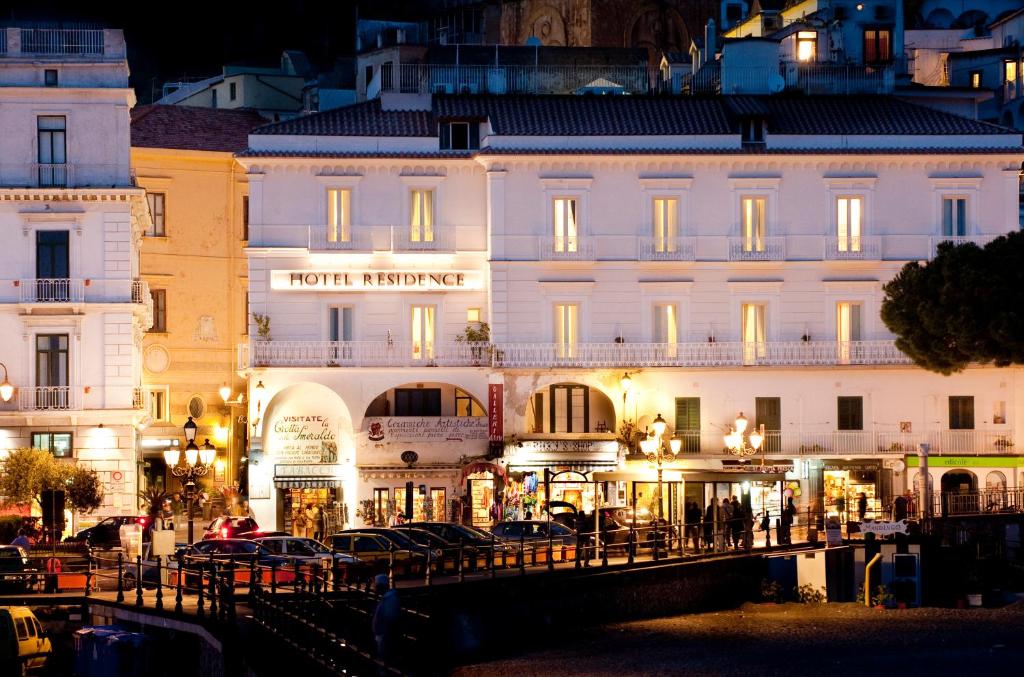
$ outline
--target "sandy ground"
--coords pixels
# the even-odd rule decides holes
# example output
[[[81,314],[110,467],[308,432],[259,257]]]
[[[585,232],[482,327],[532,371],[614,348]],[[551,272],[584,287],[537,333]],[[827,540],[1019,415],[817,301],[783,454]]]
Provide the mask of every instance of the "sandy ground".
[[[913,677],[953,674],[979,675],[994,669],[1007,674],[1024,674],[1024,602],[1000,609],[943,609],[875,610],[852,604],[782,605],[749,604],[736,610],[626,623],[584,630],[558,648],[550,648],[513,658],[461,668],[453,674],[461,676],[602,675],[792,675],[868,675],[917,673]]]

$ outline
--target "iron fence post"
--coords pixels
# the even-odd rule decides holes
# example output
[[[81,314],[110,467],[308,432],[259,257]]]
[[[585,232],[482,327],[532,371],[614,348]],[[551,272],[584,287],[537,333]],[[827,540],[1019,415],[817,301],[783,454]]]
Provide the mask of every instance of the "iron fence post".
[[[158,611],[163,609],[163,594],[162,590],[163,586],[162,555],[156,555],[157,577],[157,583],[155,607]]]
[[[142,575],[142,562],[141,555],[138,555],[136,559],[136,595],[135,606],[143,606]]]
[[[547,557],[548,571],[554,571],[553,545],[553,532],[551,528],[551,524],[549,520],[548,527],[548,544]]]
[[[210,577],[208,592],[209,604],[209,615],[212,620],[218,618],[218,612],[216,582],[216,564],[211,553],[209,557]]]
[[[175,605],[174,612],[181,615],[183,609],[182,603],[183,599],[182,593],[183,579],[183,554],[179,553],[177,556],[177,561],[178,565],[177,572]]]
[[[118,552],[117,559],[118,568],[117,577],[117,589],[116,602],[120,603],[124,602],[123,569],[124,554],[122,552]]]
[[[464,565],[464,539],[460,537],[459,544],[459,549],[458,554],[459,560],[458,565],[458,569],[459,583],[464,582],[465,578]]]

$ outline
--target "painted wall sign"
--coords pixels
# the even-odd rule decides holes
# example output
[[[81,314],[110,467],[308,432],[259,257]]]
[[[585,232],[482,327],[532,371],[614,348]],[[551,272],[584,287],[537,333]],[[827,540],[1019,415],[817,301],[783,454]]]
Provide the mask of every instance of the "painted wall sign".
[[[1024,456],[993,456],[989,457],[979,456],[928,456],[928,465],[932,467],[991,467],[995,468],[1024,467]],[[915,468],[919,466],[919,458],[915,456],[908,456],[905,461],[908,467]]]
[[[372,442],[433,442],[483,440],[487,439],[487,419],[483,417],[369,417],[365,422],[367,439]]]
[[[270,423],[268,451],[280,463],[314,463],[333,464],[338,462],[337,434],[331,418],[323,415],[285,414],[276,417]]]
[[[503,443],[503,384],[495,384],[493,383],[488,385],[488,438],[491,443]]]
[[[271,289],[283,291],[440,291],[478,290],[483,288],[483,276],[480,271],[450,270],[441,271],[357,270],[342,271],[282,270],[271,271]]]
[[[720,471],[724,472],[770,474],[779,474],[793,472],[794,468],[793,464],[763,465],[732,465],[724,464]]]

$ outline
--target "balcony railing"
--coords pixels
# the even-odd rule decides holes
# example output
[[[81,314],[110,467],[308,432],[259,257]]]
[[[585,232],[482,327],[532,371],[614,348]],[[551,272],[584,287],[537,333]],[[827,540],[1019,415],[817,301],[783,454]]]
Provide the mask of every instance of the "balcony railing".
[[[696,257],[696,239],[683,237],[668,238],[664,237],[640,237],[638,241],[638,260],[643,261],[694,261]]]
[[[545,94],[568,94],[592,91],[640,94],[653,92],[655,82],[652,78],[657,72],[643,65],[608,66],[594,65],[563,66],[531,65],[493,65],[403,64],[396,66],[384,66],[380,72],[380,91],[420,94],[435,93]],[[375,96],[371,86],[368,90],[368,96]]]
[[[940,236],[932,237],[930,241],[931,257],[936,256],[940,244],[944,242],[949,242],[954,245],[959,245],[972,243],[980,247],[982,247],[998,237],[998,235],[972,235],[968,236]]]
[[[800,90],[807,94],[885,94],[894,91],[896,69],[893,64],[866,65],[788,62],[781,64],[780,69],[785,82],[785,88],[791,90]]]
[[[24,279],[19,281],[22,303],[76,303],[85,301],[85,289],[84,280],[78,279],[44,278],[46,279]]]
[[[594,243],[591,238],[582,236],[539,236],[538,241],[539,260],[590,261],[594,260]]]
[[[375,229],[368,227],[349,227],[347,238],[337,229],[322,225],[308,227],[308,249],[312,251],[341,251],[368,252],[376,250],[386,251],[391,249],[391,238],[390,227],[382,227]],[[375,230],[380,231],[375,238]]]
[[[19,409],[23,411],[79,410],[82,408],[82,389],[70,386],[48,386],[46,387],[23,387],[18,389],[18,397]]]
[[[462,343],[418,344],[408,341],[351,342],[337,341],[256,341],[239,346],[238,357],[239,368],[260,367],[360,367],[427,366],[490,366],[492,347],[485,343]]]
[[[730,237],[728,244],[728,257],[730,261],[780,261],[785,260],[785,237],[763,237],[759,238],[737,237]]]
[[[585,343],[564,345],[551,343],[527,343],[499,344],[494,347],[494,366],[511,368],[552,367],[586,368],[599,367],[647,367],[670,366],[693,367],[760,366],[896,365],[910,364],[910,360],[889,341],[874,341],[767,342],[761,343],[727,342],[678,343],[672,344],[646,343]]]
[[[55,29],[21,28],[20,32],[21,50],[22,54],[43,55],[104,55],[104,31],[89,29]]]
[[[881,238],[876,236],[848,236],[844,237],[829,237],[825,238],[824,260],[861,260],[876,261],[881,259]]]
[[[74,185],[73,169],[73,165],[68,163],[35,163],[33,166],[33,174],[36,187],[69,187]]]
[[[141,410],[146,408],[146,392],[144,388],[137,386],[132,388],[132,409]]]
[[[424,230],[414,233],[410,226],[402,227],[397,226],[392,229],[392,249],[396,252],[438,252],[451,251],[455,248],[451,230],[443,227],[434,227],[429,233]]]
[[[152,302],[149,286],[147,281],[141,280],[133,280],[131,288],[131,297],[132,303],[139,304],[148,304]]]

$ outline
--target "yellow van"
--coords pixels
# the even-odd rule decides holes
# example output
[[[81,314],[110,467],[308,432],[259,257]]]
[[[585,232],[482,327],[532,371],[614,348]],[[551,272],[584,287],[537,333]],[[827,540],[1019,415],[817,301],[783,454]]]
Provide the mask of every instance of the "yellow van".
[[[51,643],[34,614],[28,607],[10,606],[0,608],[0,675],[25,675],[31,670],[35,670],[44,666],[52,651]]]

